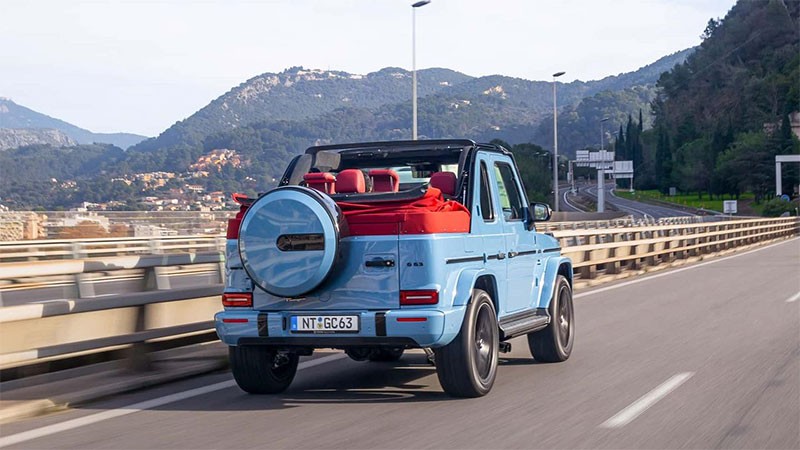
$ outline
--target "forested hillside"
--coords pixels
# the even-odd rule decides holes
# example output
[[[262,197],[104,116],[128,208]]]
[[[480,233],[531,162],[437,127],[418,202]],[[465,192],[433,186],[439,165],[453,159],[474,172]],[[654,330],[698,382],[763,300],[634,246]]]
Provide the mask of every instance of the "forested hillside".
[[[112,183],[107,170],[112,169],[123,156],[124,151],[111,145],[96,145],[92,144],[69,147],[56,147],[48,145],[34,145],[0,152],[0,191],[3,201],[27,209],[42,207],[73,206],[85,201],[95,201],[113,199],[126,199],[136,194],[134,188],[123,183]]]
[[[135,203],[136,196],[155,195],[152,185],[144,191],[139,186],[109,181],[113,178],[138,179],[132,175],[165,171],[187,177],[207,191],[244,191],[252,193],[268,189],[281,174],[290,158],[313,144],[408,139],[411,133],[410,72],[392,67],[363,76],[333,71],[309,70],[295,67],[278,74],[263,74],[237,86],[185,120],[175,124],[157,137],[143,142],[122,153],[111,147],[86,147],[60,148],[44,146],[18,149],[0,161],[9,177],[0,183],[0,201],[16,208],[43,206],[50,208],[74,206],[82,201]],[[421,138],[470,138],[479,141],[502,139],[520,151],[537,152],[551,148],[552,82],[527,80],[497,75],[476,78],[446,69],[420,70],[419,133]],[[648,106],[657,74],[683,61],[692,49],[664,57],[636,72],[607,77],[598,81],[559,83],[559,103],[563,109],[561,126],[562,154],[569,155],[576,149],[597,142],[597,118],[606,114],[621,122],[629,113]],[[234,150],[242,163],[236,166],[226,165],[197,176],[187,173],[200,156],[217,149]],[[543,200],[551,184],[537,167],[547,159],[539,156],[528,167],[535,176],[525,184]],[[37,177],[21,177],[34,159],[44,168]],[[38,195],[63,186],[65,180],[76,183],[65,185],[67,193],[42,197]],[[162,189],[183,189],[177,180]],[[65,157],[71,157],[70,163],[60,164]],[[24,198],[26,190],[37,194]]]
[[[387,68],[363,76],[339,71],[308,70],[301,67],[294,67],[278,74],[268,73],[252,78],[216,99],[189,118],[175,124],[157,137],[143,142],[133,148],[134,152],[160,152],[197,155],[207,143],[206,138],[252,125],[258,128],[284,121],[296,123],[304,132],[286,137],[291,140],[316,139],[333,139],[325,128],[317,129],[318,119],[326,116],[325,123],[365,110],[376,116],[384,117],[392,111],[398,111],[391,120],[396,138],[410,137],[410,96],[411,72],[398,68]],[[455,130],[461,132],[480,133],[468,135],[478,139],[498,137],[511,142],[530,142],[540,121],[552,113],[552,83],[548,81],[534,81],[498,75],[475,78],[452,70],[435,68],[418,71],[418,91],[420,108],[426,107],[432,112],[467,106],[478,111],[491,111],[490,115]],[[559,85],[559,103],[565,106],[576,105],[585,97],[604,91],[624,90],[643,85],[653,86],[659,74],[685,59],[692,48],[664,57],[634,72],[621,74],[594,81],[576,81]],[[430,127],[427,132],[419,131],[429,137],[447,137],[438,131],[452,129],[448,118],[432,115],[419,125]],[[347,132],[357,140],[368,139],[367,135],[359,137],[358,130],[374,128],[368,123]],[[259,147],[239,148],[251,153]],[[299,152],[303,148],[293,148],[291,152]],[[341,122],[340,127],[351,125]]]
[[[701,195],[739,194],[748,191],[754,192],[757,200],[774,195],[774,156],[778,154],[799,153],[800,146],[791,131],[790,114],[800,110],[800,33],[798,25],[800,2],[779,0],[762,1],[739,1],[722,20],[710,20],[703,34],[704,40],[698,50],[683,63],[661,76],[658,82],[658,95],[653,104],[655,115],[655,128],[633,137],[645,148],[637,184],[641,188],[657,187],[665,192],[671,186]],[[784,186],[788,189],[797,184],[797,168],[786,168]]]

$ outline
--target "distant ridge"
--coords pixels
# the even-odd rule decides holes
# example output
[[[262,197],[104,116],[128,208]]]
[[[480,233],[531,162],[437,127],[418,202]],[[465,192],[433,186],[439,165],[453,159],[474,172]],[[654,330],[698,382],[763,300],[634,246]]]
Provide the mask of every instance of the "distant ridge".
[[[125,149],[145,139],[145,136],[127,133],[94,133],[59,119],[54,118],[22,106],[5,97],[0,97],[0,129],[41,129],[58,130],[79,144],[106,143]],[[53,143],[46,140],[41,143]]]

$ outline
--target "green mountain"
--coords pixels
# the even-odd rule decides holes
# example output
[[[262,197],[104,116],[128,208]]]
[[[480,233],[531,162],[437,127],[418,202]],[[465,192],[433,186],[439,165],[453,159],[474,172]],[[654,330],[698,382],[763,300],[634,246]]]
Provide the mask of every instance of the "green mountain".
[[[66,122],[43,114],[17,104],[9,99],[0,97],[0,129],[39,129],[58,130],[79,144],[106,143],[125,149],[145,139],[147,137],[128,133],[94,133]],[[45,144],[50,144],[52,140],[45,139],[34,143]]]
[[[307,70],[301,67],[292,67],[280,73],[266,73],[250,79],[221,96],[188,118],[173,125],[156,138],[145,141],[134,147],[138,151],[150,151],[185,145],[198,146],[209,135],[247,125],[255,122],[285,120],[300,120],[316,117],[339,108],[372,108],[403,101],[410,97],[411,73],[403,69],[390,67],[363,76],[339,71]],[[472,77],[447,69],[427,69],[418,72],[418,95],[422,97],[448,88]]]
[[[234,88],[188,118],[175,124],[157,137],[138,144],[132,150],[148,152],[171,149],[179,152],[188,147],[197,153],[209,136],[251,125],[282,121],[308,121],[313,135],[313,121],[336,110],[367,109],[381,115],[380,108],[409,104],[411,73],[401,68],[387,68],[363,76],[337,71],[307,70],[300,67],[294,67],[278,74],[268,73],[257,76]],[[447,69],[433,68],[418,71],[418,92],[420,108],[427,104],[435,110],[448,110],[453,104],[491,111],[484,121],[461,129],[512,142],[527,142],[533,139],[535,126],[552,111],[552,83],[548,81],[533,81],[497,75],[476,78]],[[585,97],[607,90],[618,90],[640,85],[653,85],[660,73],[683,61],[693,49],[688,49],[665,57],[637,71],[588,82],[578,81],[559,85],[559,100],[562,105],[575,105]],[[436,117],[430,117],[427,123],[432,125],[428,137],[445,137],[437,132],[449,128]],[[409,121],[403,122],[396,116],[397,139],[410,136]],[[313,137],[325,140],[331,137],[321,134]],[[367,139],[368,135],[356,136],[356,140]]]
[[[757,201],[774,195],[774,155],[800,152],[800,144],[793,135],[789,115],[800,110],[800,2],[784,0],[747,1],[739,0],[722,21],[711,19],[703,34],[704,40],[698,49],[682,64],[661,76],[658,82],[658,97],[654,103],[655,121],[654,129],[642,135],[645,153],[644,177],[638,178],[643,187],[657,187],[665,191],[671,186],[701,195],[738,195],[747,191],[754,192]],[[789,194],[798,183],[796,167],[787,167],[783,185]]]
[[[185,120],[177,123],[158,136],[140,143],[122,153],[113,148],[94,148],[87,157],[56,173],[43,172],[46,179],[75,180],[80,185],[69,194],[43,203],[50,206],[69,206],[85,197],[106,196],[105,200],[133,200],[137,194],[128,192],[128,198],[120,198],[119,183],[108,186],[102,184],[114,176],[155,171],[186,172],[199,156],[215,149],[234,149],[244,162],[240,167],[226,166],[194,181],[209,190],[256,192],[269,188],[282,173],[289,159],[309,146],[324,143],[408,139],[411,133],[410,73],[399,68],[388,68],[363,76],[337,72],[291,68],[279,74],[260,75],[234,88]],[[494,75],[476,78],[446,69],[419,70],[419,133],[421,138],[467,137],[484,142],[500,139],[511,144],[534,142],[548,148],[552,142],[547,127],[552,111],[552,83]],[[596,115],[609,114],[620,121],[649,101],[657,74],[684,60],[691,49],[664,58],[637,71],[588,82],[578,81],[557,85],[564,118],[558,129],[566,141],[589,145],[597,141]],[[6,183],[0,182],[0,200],[5,199],[12,205],[37,205],[20,197],[23,187],[35,182],[12,174],[27,170],[30,161],[38,160],[40,164],[56,165],[68,149],[42,148],[11,151],[0,160],[10,178]],[[53,187],[35,185],[33,189],[44,192]],[[530,164],[537,167],[542,162],[537,159]],[[535,198],[544,198],[547,192],[541,192]],[[534,145],[525,148],[543,149]]]

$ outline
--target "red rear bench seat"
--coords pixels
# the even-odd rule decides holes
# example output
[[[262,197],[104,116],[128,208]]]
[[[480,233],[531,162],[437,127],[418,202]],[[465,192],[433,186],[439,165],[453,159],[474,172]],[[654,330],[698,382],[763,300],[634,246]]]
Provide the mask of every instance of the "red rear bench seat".
[[[422,197],[408,201],[393,201],[369,203],[354,203],[342,202],[338,203],[344,214],[349,228],[349,236],[368,235],[428,234],[433,233],[467,233],[470,229],[470,216],[468,210],[461,204],[457,202],[444,200],[440,190],[431,186]]]

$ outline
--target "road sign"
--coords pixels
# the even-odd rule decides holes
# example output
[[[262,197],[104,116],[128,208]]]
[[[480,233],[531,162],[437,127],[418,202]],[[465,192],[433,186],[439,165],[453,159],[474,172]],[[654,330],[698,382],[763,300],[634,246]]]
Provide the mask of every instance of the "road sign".
[[[607,170],[612,169],[615,156],[615,152],[603,150],[599,151],[578,150],[576,153],[576,165],[580,167],[590,167],[598,169]]]
[[[736,214],[737,212],[737,200],[724,200],[723,203],[723,213],[728,214]]]
[[[633,161],[628,160],[626,161],[614,161],[613,173],[615,178],[620,179],[632,179],[634,175]]]

